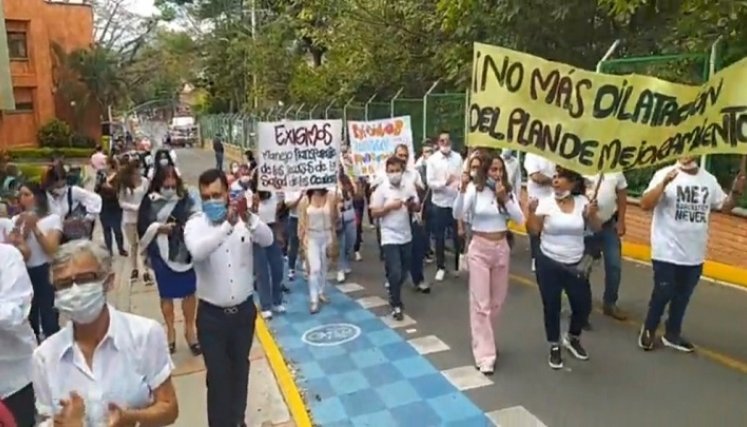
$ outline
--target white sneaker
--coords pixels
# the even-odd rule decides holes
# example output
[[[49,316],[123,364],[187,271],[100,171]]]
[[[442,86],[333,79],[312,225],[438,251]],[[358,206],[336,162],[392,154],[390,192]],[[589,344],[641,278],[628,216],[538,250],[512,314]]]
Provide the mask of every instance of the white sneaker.
[[[282,304],[281,304],[273,307],[273,311],[277,313],[281,314],[286,312],[286,309],[284,305]]]
[[[444,280],[445,274],[445,270],[441,269],[438,269],[435,275],[435,281],[439,282]]]
[[[352,268],[348,267],[343,270],[346,275],[352,273]]]
[[[536,260],[533,258],[531,262],[531,270],[532,272],[536,272]]]
[[[345,272],[341,270],[337,272],[336,279],[338,283],[343,283],[345,280]]]
[[[360,252],[355,252],[355,261],[362,261],[363,258],[362,257]]]
[[[271,310],[265,310],[261,312],[263,319],[268,320],[272,319],[273,314]]]
[[[295,278],[295,270],[293,269],[289,269],[288,273],[288,277],[290,281],[293,281]]]
[[[390,285],[388,281],[387,282],[386,280],[384,284],[385,288],[389,289]]]

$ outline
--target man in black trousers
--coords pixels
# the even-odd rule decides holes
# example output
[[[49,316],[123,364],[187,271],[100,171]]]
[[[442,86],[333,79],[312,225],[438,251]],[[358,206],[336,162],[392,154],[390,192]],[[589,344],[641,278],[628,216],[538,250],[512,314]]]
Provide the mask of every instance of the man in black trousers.
[[[191,254],[197,281],[198,312],[196,321],[198,338],[206,366],[208,423],[210,427],[234,427],[245,426],[245,416],[249,370],[249,353],[252,344],[257,313],[253,298],[253,244],[268,248],[273,242],[272,230],[255,215],[248,212],[245,198],[230,202],[226,175],[221,170],[211,169],[202,174],[198,181],[203,211],[189,219],[184,230],[184,243]]]

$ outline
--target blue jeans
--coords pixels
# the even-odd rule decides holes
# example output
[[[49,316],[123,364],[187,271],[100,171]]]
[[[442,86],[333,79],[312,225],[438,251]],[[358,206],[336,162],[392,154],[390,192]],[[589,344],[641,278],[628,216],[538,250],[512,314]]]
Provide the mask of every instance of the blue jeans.
[[[99,216],[102,226],[102,228],[105,244],[111,254],[113,251],[113,247],[112,234],[119,250],[122,251],[125,249],[122,229],[122,210],[118,211],[102,211]]]
[[[54,307],[55,292],[51,283],[50,284],[49,264],[44,264],[39,266],[33,267],[27,269],[28,273],[33,289],[33,295],[29,318],[30,323],[37,337],[41,336],[42,330],[45,337],[49,337],[60,330],[58,313]]]
[[[621,279],[622,260],[621,257],[621,241],[618,235],[615,220],[610,220],[604,224],[602,229],[587,239],[587,247],[592,246],[601,250],[601,254],[593,254],[596,258],[603,257],[605,273],[605,288],[603,298],[604,305],[609,306],[615,305],[618,299],[618,295]]]
[[[384,254],[386,276],[389,286],[390,305],[394,308],[403,306],[401,298],[401,289],[406,277],[411,262],[412,246],[412,242],[399,245],[393,244],[388,244],[382,245],[382,250]]]
[[[286,234],[288,237],[288,266],[289,270],[295,270],[298,254],[299,249],[298,226],[298,218],[293,216],[289,216],[286,223],[287,227]]]
[[[561,296],[564,290],[568,298],[572,311],[568,332],[571,336],[581,336],[583,326],[587,324],[592,307],[590,286],[588,280],[582,279],[571,273],[570,268],[546,256],[540,250],[536,259],[536,277],[543,304],[543,313],[546,338],[549,343],[559,343],[560,337]]]
[[[459,257],[461,250],[460,239],[457,232],[457,221],[454,219],[451,207],[440,207],[433,204],[432,211],[433,226],[432,230],[435,235],[435,242],[436,260],[437,268],[441,270],[445,270],[445,243],[447,228],[450,232],[454,243],[454,255],[455,259],[454,266],[454,271],[458,271]]]
[[[283,257],[281,248],[275,240],[270,247],[263,248],[258,245],[253,245],[253,256],[261,309],[264,311],[270,310],[274,306],[282,304],[283,272]]]
[[[645,330],[654,331],[658,328],[661,317],[668,303],[669,305],[669,313],[666,325],[666,336],[672,338],[679,338],[685,313],[691,297],[701,277],[703,265],[688,266],[678,265],[667,262],[652,260],[654,275],[654,284],[645,321]]]
[[[352,221],[343,222],[341,229],[337,231],[337,236],[339,244],[339,251],[338,270],[346,272],[350,270],[350,259],[353,252],[356,241],[356,220],[350,220]]]
[[[427,249],[427,235],[425,226],[415,221],[412,221],[412,255],[410,267],[410,272],[414,286],[416,286],[424,282],[423,264]]]

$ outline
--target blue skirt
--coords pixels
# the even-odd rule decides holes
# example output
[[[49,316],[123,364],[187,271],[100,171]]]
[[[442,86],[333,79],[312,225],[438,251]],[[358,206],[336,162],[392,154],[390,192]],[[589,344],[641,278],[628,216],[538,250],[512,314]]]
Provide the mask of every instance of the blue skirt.
[[[152,244],[148,251],[152,269],[154,273],[159,294],[161,299],[181,299],[195,294],[196,288],[196,276],[193,268],[184,272],[178,272],[174,271],[164,262],[156,245]]]

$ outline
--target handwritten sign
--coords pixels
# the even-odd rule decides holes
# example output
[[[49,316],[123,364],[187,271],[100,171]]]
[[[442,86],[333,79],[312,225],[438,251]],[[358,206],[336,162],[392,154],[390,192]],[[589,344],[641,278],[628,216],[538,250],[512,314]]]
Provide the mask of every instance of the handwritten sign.
[[[747,154],[747,93],[743,87],[747,77],[747,58],[721,71],[701,86],[682,85],[640,75],[613,76],[587,71],[496,46],[475,43],[472,80],[470,93],[468,145],[513,149],[535,153],[565,167],[590,175],[600,172],[629,170],[662,164],[682,156],[720,153]]]
[[[258,126],[258,189],[268,191],[298,191],[314,188],[334,188],[337,182],[342,125],[342,120],[307,120],[301,121],[261,122]]]
[[[414,164],[413,141],[410,116],[404,116],[372,121],[348,121],[348,127],[350,142],[350,149],[352,157],[353,173],[357,176],[373,176],[383,170],[387,158],[393,155],[396,147],[401,144],[406,144],[410,153],[408,168],[412,168]]]

